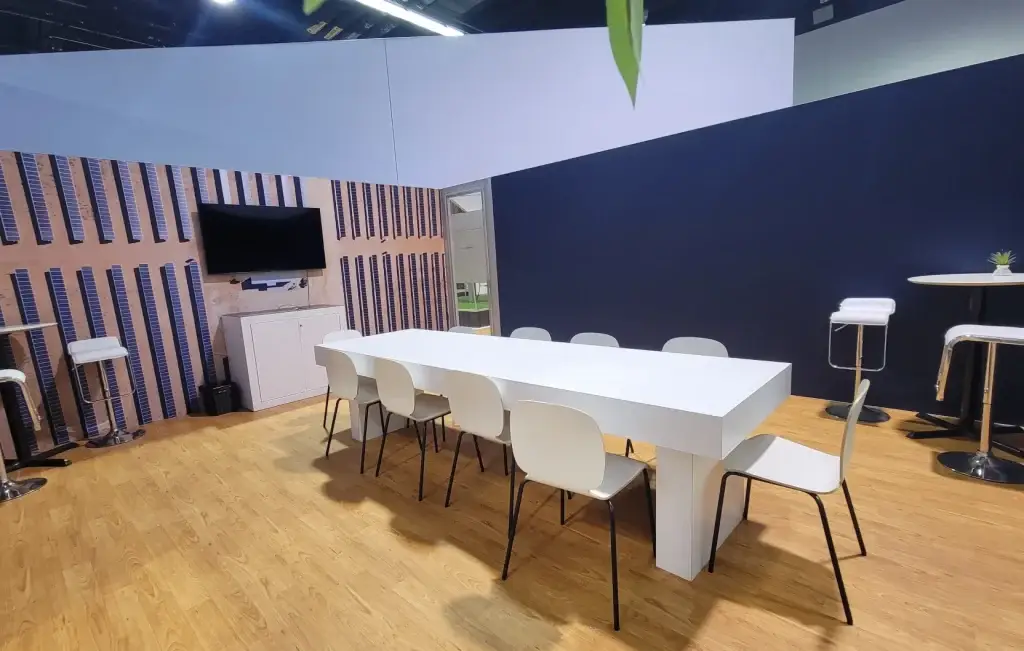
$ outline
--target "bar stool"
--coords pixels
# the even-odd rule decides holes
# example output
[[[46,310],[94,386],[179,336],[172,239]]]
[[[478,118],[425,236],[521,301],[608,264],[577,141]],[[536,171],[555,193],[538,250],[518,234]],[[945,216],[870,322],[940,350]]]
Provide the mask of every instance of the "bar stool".
[[[102,337],[75,341],[68,344],[68,352],[72,364],[71,373],[80,398],[84,402],[90,404],[101,402],[105,403],[111,430],[106,435],[88,441],[88,447],[109,447],[131,442],[143,435],[145,430],[129,431],[118,426],[113,411],[112,402],[134,394],[134,389],[116,396],[111,395],[104,366],[106,362],[112,362],[118,359],[125,359],[127,364],[128,352],[115,337]],[[96,363],[104,397],[94,400],[87,399],[79,373],[80,367]],[[82,368],[82,376],[86,375]]]
[[[991,454],[991,413],[996,357],[998,344],[1024,346],[1024,328],[972,324],[955,326],[947,331],[936,384],[937,400],[943,400],[953,348],[960,342],[979,342],[987,344],[985,375],[983,390],[983,407],[979,450],[974,452],[960,451],[949,451],[938,454],[938,462],[954,472],[986,481],[1007,484],[1024,484],[1024,465]]]
[[[883,370],[886,364],[887,338],[889,317],[895,312],[895,300],[888,298],[847,298],[840,303],[838,311],[832,313],[830,317],[828,351],[828,363],[832,368],[854,371],[854,396],[860,384],[862,372],[875,372]],[[851,325],[857,326],[857,331],[855,365],[851,367],[841,366],[832,362],[832,333]],[[884,337],[882,361],[880,366],[873,368],[863,368],[863,342],[865,326],[884,327]],[[864,405],[857,422],[864,423],[880,423],[888,421],[890,417],[888,413],[881,409]],[[825,412],[836,418],[845,420],[850,408],[850,403],[831,403],[826,408]]]
[[[14,500],[38,490],[46,484],[47,480],[43,478],[32,478],[19,481],[11,480],[8,476],[5,463],[0,463],[0,503]],[[19,370],[11,369],[0,369],[0,383],[10,382],[19,387],[31,416],[35,430],[40,430],[40,421],[27,389],[25,374]]]

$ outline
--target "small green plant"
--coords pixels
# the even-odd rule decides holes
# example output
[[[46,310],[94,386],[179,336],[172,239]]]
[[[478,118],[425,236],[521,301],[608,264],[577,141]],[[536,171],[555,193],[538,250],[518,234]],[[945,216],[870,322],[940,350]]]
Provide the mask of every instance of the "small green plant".
[[[1012,251],[1001,251],[992,253],[988,259],[989,262],[997,266],[1008,266],[1014,263],[1016,259]]]

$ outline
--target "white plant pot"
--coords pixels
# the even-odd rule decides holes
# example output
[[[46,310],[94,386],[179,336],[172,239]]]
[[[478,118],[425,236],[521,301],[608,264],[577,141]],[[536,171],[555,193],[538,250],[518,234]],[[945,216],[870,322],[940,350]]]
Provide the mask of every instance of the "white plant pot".
[[[1004,276],[1011,275],[1012,273],[1009,265],[997,265],[992,275],[999,276]]]

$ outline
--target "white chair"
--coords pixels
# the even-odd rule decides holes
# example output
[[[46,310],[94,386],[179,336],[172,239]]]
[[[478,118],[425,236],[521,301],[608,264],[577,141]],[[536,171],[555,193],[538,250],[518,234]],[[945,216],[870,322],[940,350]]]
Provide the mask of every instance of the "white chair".
[[[340,341],[349,339],[363,337],[359,331],[346,329],[332,332],[325,335],[322,341],[323,345],[336,341]],[[328,384],[325,396],[325,404],[323,418],[323,428],[327,431],[326,419],[329,406],[331,391],[330,381],[328,378]]]
[[[950,451],[939,453],[938,460],[941,464],[954,472],[986,481],[1009,484],[1024,484],[1024,464],[991,455],[992,409],[996,355],[999,344],[1024,346],[1024,328],[973,324],[956,326],[946,332],[936,387],[938,400],[943,400],[948,372],[954,347],[961,342],[979,342],[987,345],[985,378],[983,388],[983,405],[979,448],[976,452]]]
[[[47,478],[34,478],[18,481],[10,479],[0,454],[0,503],[14,500],[36,491],[43,487],[47,483]],[[40,421],[27,388],[25,373],[15,369],[0,369],[0,383],[10,383],[16,385],[21,391],[33,422],[34,429],[38,431],[40,427]]]
[[[360,456],[360,474],[364,473],[366,438],[369,408],[376,403],[382,424],[384,420],[383,410],[378,394],[376,380],[359,376],[355,365],[351,357],[343,351],[329,350],[325,358],[328,380],[337,398],[324,457],[328,459],[334,432],[339,405],[342,400],[347,400],[354,404],[357,410],[361,404],[364,408],[363,427]]]
[[[716,357],[728,357],[729,353],[725,345],[716,340],[712,339],[697,337],[676,337],[668,340],[663,346],[662,352],[668,352],[682,354],[698,355]]]
[[[552,341],[550,333],[545,329],[537,327],[528,327],[519,327],[512,331],[510,338],[524,339],[542,341]]]
[[[615,337],[608,334],[592,332],[583,332],[575,335],[571,338],[570,343],[609,347],[619,347],[619,343]]]
[[[662,352],[719,357],[728,357],[728,351],[724,344],[712,339],[697,337],[676,337],[668,340],[663,346]],[[627,438],[625,455],[629,456],[634,450],[631,440]]]
[[[119,401],[135,393],[134,386],[130,391],[124,392],[116,396],[111,395],[104,366],[106,362],[112,363],[118,359],[124,359],[126,363],[129,354],[127,349],[122,346],[117,338],[111,336],[74,341],[67,344],[67,351],[71,361],[70,373],[74,380],[74,384],[82,401],[91,404],[101,402],[105,403],[110,429],[106,435],[90,440],[87,445],[91,447],[109,447],[131,442],[141,437],[145,431],[141,429],[130,431],[120,428],[115,419],[112,405],[115,400]],[[86,388],[80,383],[85,376],[83,365],[96,364],[104,397],[93,400],[86,397]]]
[[[828,349],[828,364],[835,369],[854,371],[854,395],[857,392],[863,372],[875,372],[883,370],[886,364],[888,319],[895,311],[895,300],[888,298],[847,298],[840,303],[838,311],[832,313],[830,317]],[[832,362],[832,333],[848,326],[857,326],[855,362],[853,366],[841,366]],[[863,365],[863,342],[865,326],[884,327],[884,339],[881,365],[867,369]],[[881,423],[889,420],[890,416],[883,410],[866,405],[861,412],[859,422],[868,423]],[[826,408],[825,412],[836,418],[845,419],[850,407],[850,403],[831,403]]]
[[[477,330],[475,328],[466,326],[454,326],[449,329],[449,332],[467,334],[477,334]]]
[[[422,501],[426,451],[427,423],[432,423],[435,453],[438,449],[437,436],[437,420],[441,420],[442,430],[445,426],[443,417],[450,413],[449,401],[445,397],[417,392],[409,371],[402,363],[378,358],[375,362],[375,372],[379,397],[388,413],[385,418],[376,468],[375,476],[379,476],[384,448],[388,434],[388,425],[392,415],[396,414],[412,421],[420,447],[421,457],[419,480],[418,500]],[[420,437],[420,424],[423,424],[423,433]]]
[[[654,510],[648,468],[643,462],[605,452],[601,430],[595,420],[584,412],[569,407],[533,401],[518,401],[511,410],[511,440],[515,459],[526,475],[519,487],[508,540],[501,580],[506,580],[520,510],[526,485],[533,482],[560,489],[561,523],[565,523],[564,509],[566,492],[578,493],[605,502],[609,512],[614,630],[619,630],[618,580],[614,505],[611,500],[639,476],[643,475],[653,546],[655,534]]]
[[[844,493],[862,556],[867,554],[846,480],[846,473],[853,449],[858,416],[864,404],[870,384],[865,378],[859,387],[845,423],[840,456],[834,456],[772,434],[761,434],[745,440],[723,460],[725,471],[722,478],[708,568],[709,573],[714,571],[718,537],[727,480],[733,475],[747,478],[743,518],[747,520],[752,479],[807,493],[816,501],[847,621],[852,626],[853,620],[825,508],[820,495],[833,493],[841,487]]]
[[[460,427],[445,500],[445,507],[449,506],[463,435],[469,433],[473,440],[481,473],[485,470],[478,442],[482,438],[500,444],[503,449],[505,473],[509,474],[508,467],[507,450],[511,443],[509,431],[509,414],[504,408],[500,392],[493,380],[483,376],[460,372],[449,372],[445,392],[451,406],[452,420]],[[515,485],[515,465],[514,460],[509,487],[509,527],[510,531]]]

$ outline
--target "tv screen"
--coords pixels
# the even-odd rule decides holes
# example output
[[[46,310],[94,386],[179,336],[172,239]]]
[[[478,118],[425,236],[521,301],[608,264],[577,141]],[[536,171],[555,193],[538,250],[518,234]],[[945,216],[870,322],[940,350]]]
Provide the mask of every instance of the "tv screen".
[[[320,211],[316,208],[229,205],[225,204],[200,204],[198,213],[206,264],[206,272],[210,274],[225,274],[245,272],[288,271],[316,269],[324,269],[326,265]]]

